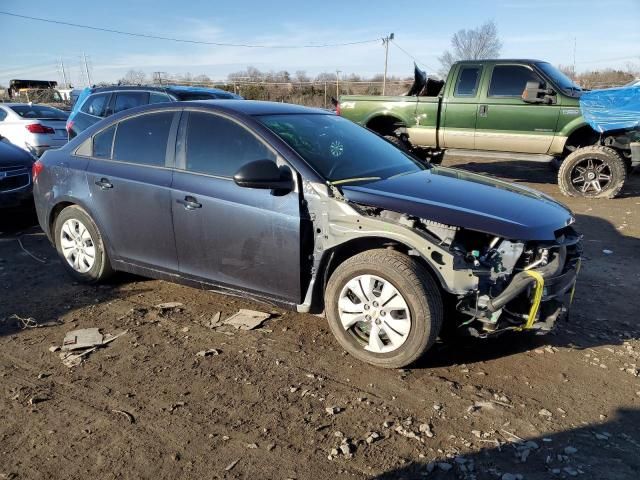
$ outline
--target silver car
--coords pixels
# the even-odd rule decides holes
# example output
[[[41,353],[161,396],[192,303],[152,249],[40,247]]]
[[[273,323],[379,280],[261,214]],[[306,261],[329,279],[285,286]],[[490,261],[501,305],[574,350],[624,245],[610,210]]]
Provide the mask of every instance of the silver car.
[[[62,147],[67,141],[67,133],[65,127],[68,113],[58,109],[44,105],[25,103],[0,103],[0,135],[15,145],[26,150],[32,154],[39,157],[48,149]]]

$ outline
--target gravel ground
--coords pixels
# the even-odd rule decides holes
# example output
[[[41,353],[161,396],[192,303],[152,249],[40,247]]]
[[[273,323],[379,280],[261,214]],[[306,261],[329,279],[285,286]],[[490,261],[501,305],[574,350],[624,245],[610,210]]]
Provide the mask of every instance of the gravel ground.
[[[555,174],[545,165],[446,158],[444,163],[525,183],[565,201],[577,215],[577,227],[585,236],[585,257],[570,320],[546,337],[515,334],[482,341],[458,339],[439,344],[417,365],[407,370],[382,370],[357,362],[338,347],[323,319],[165,282],[122,275],[108,285],[89,287],[71,283],[53,250],[29,216],[0,214],[0,238],[0,479],[187,478],[316,479],[320,478],[545,479],[553,478],[640,479],[640,334],[638,288],[640,277],[640,175],[633,176],[620,199],[589,201],[561,198],[554,181]],[[83,364],[70,370],[49,347],[59,345],[68,330],[96,326],[109,333],[129,332],[87,357]],[[272,313],[261,328],[249,331],[207,326],[218,311],[223,321],[242,307]],[[63,321],[62,325],[23,329],[13,315],[42,322]],[[182,303],[182,307],[161,311],[154,306],[167,301]],[[213,355],[197,356],[198,351],[216,349]]]

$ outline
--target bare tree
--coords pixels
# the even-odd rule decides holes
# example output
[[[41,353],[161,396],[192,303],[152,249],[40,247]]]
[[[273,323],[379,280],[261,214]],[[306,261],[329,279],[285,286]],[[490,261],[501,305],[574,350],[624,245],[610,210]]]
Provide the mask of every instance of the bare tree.
[[[294,78],[296,82],[304,83],[310,81],[310,78],[304,70],[298,70],[295,72],[295,76]]]
[[[131,69],[126,73],[124,77],[119,80],[119,83],[125,84],[132,85],[144,84],[146,80],[146,75],[143,71],[139,70],[135,70]]]
[[[194,77],[193,80],[194,81],[198,83],[211,83],[211,81],[210,77],[205,74],[201,74]]]
[[[502,43],[498,36],[497,26],[494,21],[488,21],[474,29],[462,29],[455,33],[451,40],[452,50],[446,50],[439,59],[442,66],[440,73],[444,78],[454,62],[462,60],[473,60],[499,57],[502,47]]]

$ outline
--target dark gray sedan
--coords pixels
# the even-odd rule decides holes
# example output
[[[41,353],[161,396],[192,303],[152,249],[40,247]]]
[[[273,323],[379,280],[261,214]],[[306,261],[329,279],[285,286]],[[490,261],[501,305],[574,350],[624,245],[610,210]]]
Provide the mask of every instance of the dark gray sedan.
[[[509,330],[547,332],[568,310],[580,256],[579,237],[572,228],[573,216],[565,207],[539,192],[477,175],[420,162],[364,128],[325,111],[291,105],[261,102],[218,101],[214,102],[182,102],[137,108],[112,116],[87,129],[60,150],[47,152],[37,164],[34,193],[40,224],[54,244],[68,272],[78,281],[97,282],[118,270],[256,297],[305,312],[325,312],[332,330],[343,347],[359,359],[387,368],[411,364],[433,345],[444,321],[472,335],[485,336]],[[445,315],[443,305],[452,305]]]

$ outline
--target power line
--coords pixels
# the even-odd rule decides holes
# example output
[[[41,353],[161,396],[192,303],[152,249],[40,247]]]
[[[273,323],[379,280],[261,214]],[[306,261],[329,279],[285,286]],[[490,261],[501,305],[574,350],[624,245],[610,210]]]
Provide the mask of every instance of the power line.
[[[62,21],[37,17],[22,15],[4,11],[0,11],[0,14],[18,18],[37,21],[98,31],[136,37],[184,43],[227,47],[256,48],[271,49],[292,49],[317,48],[340,47],[379,42],[379,39],[358,41],[339,43],[314,44],[292,45],[269,45],[211,42],[161,36],[124,31]]]
[[[401,51],[406,55],[417,63],[420,64],[428,69],[432,71],[433,71],[437,70],[427,64],[419,60],[395,42],[395,40],[391,40],[392,43]]]

